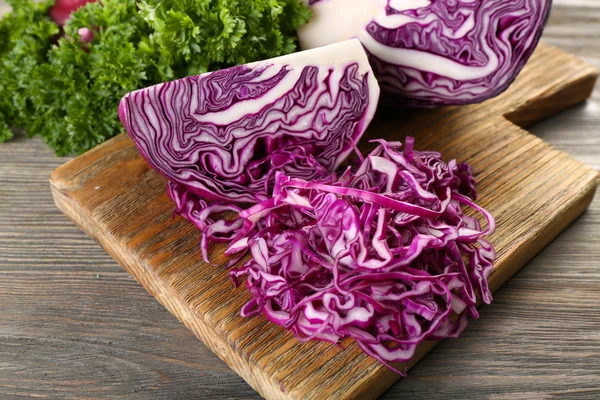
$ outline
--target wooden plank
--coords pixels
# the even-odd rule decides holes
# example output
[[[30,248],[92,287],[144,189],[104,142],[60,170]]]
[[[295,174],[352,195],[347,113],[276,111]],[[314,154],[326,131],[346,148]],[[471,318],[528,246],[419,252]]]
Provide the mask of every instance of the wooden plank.
[[[164,180],[148,168],[129,139],[121,136],[54,171],[51,179],[53,194],[58,207],[94,238],[138,280],[154,296],[258,391],[268,399],[375,398],[397,380],[397,376],[360,352],[355,344],[348,342],[344,351],[324,343],[299,343],[288,333],[261,318],[241,319],[237,311],[249,298],[244,288],[233,289],[223,268],[202,264],[198,254],[198,233],[182,219],[171,219],[172,205],[164,193]],[[473,163],[480,184],[481,204],[491,210],[498,219],[499,230],[491,239],[500,254],[490,281],[495,290],[550,241],[588,206],[596,187],[598,176],[595,171],[552,147],[508,121],[504,115],[521,124],[531,123],[583,100],[589,95],[597,74],[594,68],[549,46],[542,45],[510,91],[481,105],[399,113],[381,113],[366,136],[402,139],[407,132],[417,138],[417,147],[440,150],[447,158],[456,158]],[[434,344],[430,342],[421,348],[411,365],[423,356]],[[223,246],[212,246],[211,252],[221,263]]]

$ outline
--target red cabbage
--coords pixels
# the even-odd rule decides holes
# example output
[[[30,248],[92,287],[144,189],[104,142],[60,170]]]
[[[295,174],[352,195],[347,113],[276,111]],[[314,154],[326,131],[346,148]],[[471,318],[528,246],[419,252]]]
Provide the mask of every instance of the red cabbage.
[[[207,261],[209,241],[226,243],[231,266],[250,253],[249,261],[229,272],[236,285],[243,276],[253,299],[242,308],[242,316],[262,315],[293,332],[301,340],[324,340],[335,343],[352,337],[366,353],[391,367],[390,363],[409,360],[421,342],[457,336],[465,329],[468,317],[477,318],[476,299],[489,303],[492,299],[487,283],[495,255],[492,245],[483,237],[495,231],[494,217],[473,202],[476,198],[475,181],[469,165],[442,161],[440,153],[414,151],[412,138],[407,138],[404,149],[399,142],[376,141],[378,147],[365,158],[351,161],[346,168],[340,166],[355,149],[375,111],[380,92],[361,44],[355,40],[302,53],[179,80],[126,94],[118,111],[125,127],[150,165],[168,179],[168,193],[175,203],[177,212],[202,230],[202,254]],[[462,210],[466,207],[481,214],[487,222],[484,229],[477,218]]]
[[[374,115],[379,97],[379,88],[369,65],[366,54],[358,41],[353,40],[322,48],[182,79],[158,85],[127,94],[120,104],[119,114],[126,129],[149,164],[178,188],[170,190],[172,194],[187,192],[204,200],[231,203],[254,203],[266,199],[274,181],[274,172],[279,171],[309,180],[327,171],[334,171],[353,150]]]
[[[278,172],[272,197],[239,213],[243,226],[230,244],[227,254],[249,251],[253,257],[244,265],[231,271],[234,282],[245,275],[252,299],[242,310],[242,316],[265,315],[269,320],[290,330],[301,340],[317,339],[336,343],[346,337],[353,338],[366,353],[392,368],[389,363],[408,361],[422,341],[458,336],[467,326],[467,317],[478,318],[477,295],[487,304],[492,298],[487,282],[495,255],[493,246],[482,237],[491,234],[495,228],[494,218],[470,199],[476,193],[470,166],[452,161],[444,164],[439,153],[414,151],[412,138],[408,138],[403,152],[400,143],[380,140],[377,148],[355,169],[348,168],[342,175],[332,174],[322,179],[309,181]],[[480,212],[488,223],[484,230],[478,220],[463,211],[465,206]]]
[[[480,102],[498,95],[509,87],[535,49],[551,9],[551,0],[325,0],[309,0],[314,18],[298,32],[302,48],[312,48],[351,38],[359,38],[369,53],[373,68],[386,95],[382,101],[388,104],[430,106],[456,105]]]

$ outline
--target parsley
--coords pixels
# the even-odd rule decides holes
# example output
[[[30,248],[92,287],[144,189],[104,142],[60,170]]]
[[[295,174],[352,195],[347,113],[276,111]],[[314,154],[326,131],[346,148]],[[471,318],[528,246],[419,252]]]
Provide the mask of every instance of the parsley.
[[[75,12],[65,27],[65,34],[57,40],[61,30],[49,19],[48,10],[54,1],[8,0],[13,9],[0,23],[0,143],[13,137],[9,126],[23,127],[30,135],[38,134],[60,155],[81,153],[120,133],[122,129],[117,113],[119,101],[125,93],[143,87],[181,77],[290,53],[297,49],[296,29],[310,18],[307,8],[298,0],[104,0],[100,3],[90,3]],[[95,31],[95,39],[84,47],[78,40],[78,29],[86,26]]]

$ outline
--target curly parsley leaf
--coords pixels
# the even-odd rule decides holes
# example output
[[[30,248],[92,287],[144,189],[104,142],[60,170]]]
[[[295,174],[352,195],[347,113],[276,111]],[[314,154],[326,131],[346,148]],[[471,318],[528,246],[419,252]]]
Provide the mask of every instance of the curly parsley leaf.
[[[185,76],[291,53],[297,49],[296,29],[308,20],[309,12],[301,0],[104,0],[100,3],[89,3],[75,12],[65,27],[63,35],[48,16],[48,9],[54,1],[10,0],[13,11],[0,21],[0,142],[11,139],[10,126],[23,127],[30,135],[38,134],[60,155],[84,152],[121,132],[122,128],[118,118],[118,102],[124,94],[135,89]],[[83,45],[79,42],[79,28],[91,28],[95,33],[93,42]]]

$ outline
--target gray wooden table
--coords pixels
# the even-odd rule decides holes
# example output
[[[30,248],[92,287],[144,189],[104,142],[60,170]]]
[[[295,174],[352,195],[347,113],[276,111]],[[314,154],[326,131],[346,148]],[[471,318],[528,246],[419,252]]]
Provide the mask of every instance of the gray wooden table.
[[[259,396],[134,281],[98,245],[82,233],[54,207],[47,182],[50,172],[69,159],[57,157],[38,139],[19,138],[0,147],[0,399],[32,397],[80,399],[88,398],[133,399],[253,399]],[[382,398],[387,399],[508,399],[551,398],[600,399],[600,199],[596,199],[590,210],[496,294],[493,305],[482,308],[481,319],[474,322],[460,339],[443,342]],[[558,0],[543,39],[600,67],[600,0]],[[600,86],[590,101],[532,128],[538,136],[600,170]],[[7,9],[0,0],[0,13]]]

